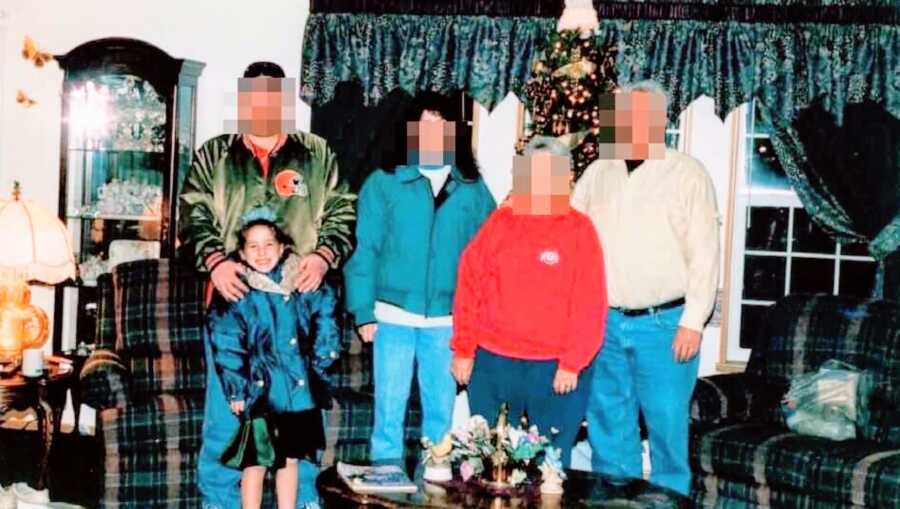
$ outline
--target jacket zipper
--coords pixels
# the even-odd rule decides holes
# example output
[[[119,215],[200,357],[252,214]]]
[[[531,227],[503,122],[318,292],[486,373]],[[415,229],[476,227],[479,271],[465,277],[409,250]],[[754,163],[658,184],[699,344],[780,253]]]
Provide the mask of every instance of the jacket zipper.
[[[430,199],[431,197],[432,212],[427,243],[427,250],[425,292],[425,308],[423,314],[427,320],[429,316],[429,306],[430,302],[429,295],[429,291],[431,256],[431,249],[433,232],[436,215],[436,206],[434,193],[431,184],[430,179],[425,178],[426,190]]]

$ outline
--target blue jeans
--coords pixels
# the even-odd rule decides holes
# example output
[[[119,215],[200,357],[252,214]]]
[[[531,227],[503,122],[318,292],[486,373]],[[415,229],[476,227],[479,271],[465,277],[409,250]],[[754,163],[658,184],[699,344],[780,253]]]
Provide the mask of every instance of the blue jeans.
[[[593,470],[617,477],[642,477],[642,465],[638,410],[643,413],[648,431],[652,469],[650,482],[686,494],[690,491],[691,474],[688,461],[689,403],[697,377],[699,361],[698,355],[684,363],[677,362],[672,351],[672,344],[683,309],[678,307],[642,316],[630,317],[611,309],[607,321],[605,341],[594,363],[592,390],[587,411],[589,439],[591,445]]]
[[[450,429],[456,393],[456,383],[450,372],[452,357],[449,343],[453,327],[439,327],[419,328],[379,322],[374,341],[374,374],[375,406],[374,427],[370,442],[370,460],[374,462],[403,462],[405,428],[404,424],[414,368],[416,366],[422,412],[422,436],[438,443]]]
[[[225,397],[218,374],[216,373],[207,342],[206,352],[207,372],[207,384],[202,435],[202,442],[198,460],[198,482],[203,501],[203,509],[240,509],[240,488],[241,471],[227,467],[221,463],[219,459],[223,451],[234,437],[239,426],[239,421],[231,411]],[[309,502],[318,501],[318,494],[315,484],[319,471],[318,465],[302,459],[298,464],[298,483],[297,505],[299,509]]]
[[[571,465],[571,451],[585,414],[585,408],[590,391],[591,373],[590,366],[581,373],[575,390],[567,394],[555,394],[552,386],[558,366],[558,360],[532,360],[509,358],[480,348],[476,354],[473,371],[469,386],[469,404],[472,415],[482,415],[492,427],[495,423],[500,405],[505,401],[509,406],[508,418],[511,424],[516,425],[523,413],[527,412],[530,424],[536,425],[541,434],[549,437],[551,427],[559,431],[554,438],[554,445],[560,448],[563,466],[567,468]]]

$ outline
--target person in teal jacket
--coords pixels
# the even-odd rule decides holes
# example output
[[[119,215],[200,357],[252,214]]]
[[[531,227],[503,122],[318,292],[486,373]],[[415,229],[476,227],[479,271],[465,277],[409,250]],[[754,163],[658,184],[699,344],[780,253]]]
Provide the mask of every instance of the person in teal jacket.
[[[432,93],[417,96],[405,116],[404,125],[396,132],[407,132],[404,149],[408,164],[376,170],[364,182],[358,201],[357,248],[344,267],[347,305],[363,341],[374,343],[375,416],[370,445],[370,461],[403,463],[404,421],[415,365],[421,401],[423,437],[437,444],[450,429],[457,385],[450,372],[452,354],[449,345],[452,329],[452,310],[458,262],[462,251],[496,205],[478,172],[471,150],[471,134],[464,122],[458,122],[460,107],[448,98]]]

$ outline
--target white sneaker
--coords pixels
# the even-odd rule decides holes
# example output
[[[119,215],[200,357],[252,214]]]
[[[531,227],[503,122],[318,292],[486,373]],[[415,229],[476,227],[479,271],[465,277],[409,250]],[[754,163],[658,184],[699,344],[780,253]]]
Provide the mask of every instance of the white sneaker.
[[[17,502],[16,497],[12,490],[12,486],[5,488],[0,484],[0,509],[17,509]]]
[[[12,491],[18,501],[18,505],[17,509],[44,509],[48,507],[50,502],[48,489],[40,490],[35,490],[22,481],[12,486]]]

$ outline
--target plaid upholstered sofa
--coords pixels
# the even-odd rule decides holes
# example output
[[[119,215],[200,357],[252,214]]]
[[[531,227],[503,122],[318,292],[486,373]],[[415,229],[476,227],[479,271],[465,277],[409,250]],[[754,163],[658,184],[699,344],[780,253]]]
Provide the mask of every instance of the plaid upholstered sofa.
[[[900,304],[884,301],[866,301],[834,296],[788,296],[771,307],[760,327],[757,341],[745,373],[717,375],[700,379],[693,398],[690,454],[694,480],[692,496],[697,507],[755,507],[816,508],[847,507],[900,508]],[[786,427],[778,406],[792,376],[815,370],[828,359],[838,359],[875,373],[878,384],[870,399],[871,419],[859,428],[856,439],[840,442],[792,433]]]
[[[101,507],[153,508],[158,507],[200,508],[196,476],[196,461],[199,452],[206,380],[202,330],[205,315],[203,298],[206,281],[191,268],[164,259],[138,261],[118,265],[111,274],[99,278],[98,346],[80,373],[84,402],[98,410],[97,433],[105,451]],[[371,348],[364,348],[353,334],[346,334],[345,351],[333,368],[334,408],[325,414],[327,447],[323,459],[324,466],[337,461],[360,461],[367,457],[373,417]],[[420,422],[418,407],[412,407],[407,417],[407,440],[411,460],[414,453]]]

